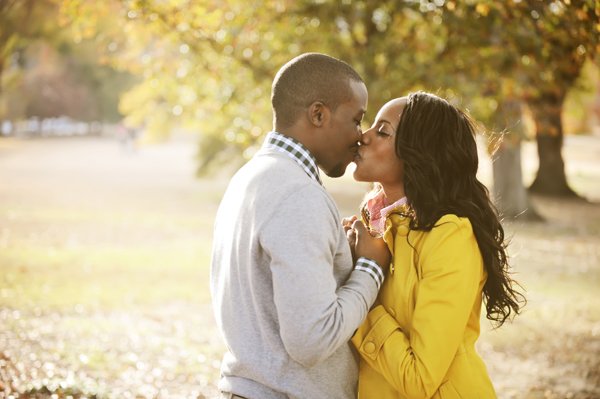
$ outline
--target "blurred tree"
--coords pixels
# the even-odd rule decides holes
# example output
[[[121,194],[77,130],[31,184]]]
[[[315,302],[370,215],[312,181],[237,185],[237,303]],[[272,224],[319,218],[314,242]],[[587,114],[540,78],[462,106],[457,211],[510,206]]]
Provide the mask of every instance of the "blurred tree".
[[[492,193],[498,208],[504,217],[537,220],[539,216],[534,209],[522,181],[521,156],[521,142],[524,136],[521,101],[522,87],[515,79],[520,69],[520,57],[505,29],[503,15],[483,2],[450,1],[439,7],[420,7],[421,11],[429,14],[430,24],[440,24],[443,28],[442,35],[445,39],[438,57],[427,80],[465,96],[463,103],[483,125],[482,130],[487,133],[482,136],[488,139],[488,145],[493,161],[493,172],[494,182]]]
[[[571,192],[567,185],[561,154],[562,136],[561,109],[565,94],[574,84],[586,59],[596,54],[599,44],[600,1],[541,2],[537,0],[504,2],[496,1],[465,1],[404,2],[354,2],[350,14],[344,13],[344,8],[330,3],[312,5],[306,8],[320,10],[320,16],[335,15],[338,28],[346,22],[354,39],[349,47],[339,43],[331,47],[330,54],[355,54],[351,49],[359,49],[359,55],[350,63],[356,67],[384,57],[386,65],[378,65],[377,73],[368,73],[374,69],[366,67],[361,70],[367,82],[380,82],[395,90],[401,87],[445,88],[467,98],[461,103],[489,129],[505,133],[505,139],[494,154],[494,170],[495,194],[499,208],[505,216],[512,217],[525,213],[525,217],[537,219],[522,183],[520,159],[520,145],[523,134],[521,102],[527,102],[536,120],[540,170],[531,190],[551,195]],[[556,104],[552,94],[560,93],[559,109],[535,104]],[[408,35],[400,33],[412,23],[415,29]],[[345,32],[332,32],[327,37],[338,37]],[[553,121],[552,129],[540,121]],[[421,18],[410,10],[418,11],[427,17]],[[460,98],[453,101],[461,104]]]
[[[129,116],[128,123],[145,126],[155,139],[162,139],[175,127],[201,131],[199,174],[206,172],[210,166],[237,159],[232,153],[240,153],[249,159],[259,147],[265,131],[269,129],[272,116],[268,99],[272,81],[276,72],[283,64],[302,52],[315,51],[327,53],[349,62],[363,75],[372,93],[367,121],[372,120],[379,107],[393,95],[400,96],[417,87],[423,71],[414,65],[435,60],[437,40],[427,34],[425,27],[419,26],[424,16],[407,8],[401,9],[403,24],[398,21],[396,28],[387,31],[388,12],[374,1],[339,5],[295,1],[243,2],[232,0],[218,3],[197,0],[185,2],[136,1],[127,3],[119,13],[121,31],[127,33],[118,40],[109,35],[104,35],[107,61],[116,67],[127,67],[130,71],[144,75],[146,80],[121,98],[121,111]],[[80,30],[90,26],[79,16],[90,13],[94,5],[82,3],[64,13],[75,20]],[[385,69],[390,60],[397,63],[395,68]],[[391,49],[387,44],[390,40],[399,44]],[[390,76],[380,76],[384,70],[390,71]],[[420,52],[413,51],[411,46],[419,46]]]
[[[490,103],[494,109],[493,118],[483,118],[488,125],[502,128],[509,127],[514,135],[500,147],[494,164],[496,188],[501,210],[516,206],[510,214],[529,207],[525,194],[516,189],[517,185],[509,181],[516,180],[515,162],[503,162],[501,158],[504,153],[507,159],[520,159],[520,137],[523,131],[520,107],[512,106],[501,106],[507,101],[513,103],[519,100],[528,104],[535,121],[540,167],[530,191],[548,195],[576,195],[567,184],[561,151],[562,145],[562,108],[566,94],[574,85],[586,60],[595,57],[600,45],[599,25],[600,1],[584,0],[542,2],[535,0],[514,0],[510,2],[489,1],[469,2],[448,1],[443,24],[450,28],[448,49],[463,47],[462,55],[458,57],[452,52],[444,51],[447,60],[470,60],[464,69],[474,78],[481,79],[480,92],[484,97],[491,95]],[[511,87],[510,91],[498,90],[500,86]]]
[[[322,19],[329,15],[337,15],[325,36],[331,38],[344,36],[344,27],[348,26],[346,36],[352,39],[335,41],[328,50],[330,54],[346,59],[361,72],[369,87],[371,110],[375,113],[393,92],[394,97],[404,95],[408,92],[421,89],[432,91],[469,110],[472,116],[489,128],[480,126],[494,159],[494,195],[497,205],[504,217],[539,218],[532,206],[522,182],[520,155],[520,145],[522,134],[520,101],[516,84],[510,77],[514,63],[514,52],[507,52],[496,32],[497,27],[487,19],[487,10],[472,2],[387,2],[360,2],[364,7],[339,7],[331,3],[307,6],[307,13],[316,12]]]
[[[519,3],[512,7],[505,7],[512,15],[511,21],[519,21],[519,24],[510,24],[515,31],[514,44],[519,50],[521,57],[524,89],[523,98],[530,107],[535,122],[540,166],[536,177],[530,188],[532,192],[549,195],[576,196],[567,183],[561,151],[563,140],[562,113],[565,97],[580,75],[586,59],[595,57],[600,50],[600,0],[572,0],[545,2],[527,0]]]
[[[563,109],[563,130],[566,135],[571,134],[588,134],[593,131],[596,122],[594,118],[594,105],[598,89],[600,89],[600,72],[599,65],[588,59],[583,67],[579,77],[568,93],[565,99]]]
[[[536,179],[529,190],[540,194],[576,196],[567,183],[561,151],[563,138],[562,123],[562,114],[565,95],[574,87],[586,60],[594,59],[600,48],[600,0],[572,0],[543,2],[536,0],[513,0],[508,2],[492,1],[448,1],[443,23],[451,29],[447,32],[450,38],[448,48],[463,46],[465,50],[459,58],[451,52],[445,52],[447,61],[459,59],[470,60],[465,69],[473,78],[481,79],[480,92],[484,97],[491,95],[491,103],[495,107],[505,101],[505,95],[497,88],[510,80],[509,101],[513,101],[515,97],[527,104],[534,119],[540,164]],[[516,112],[517,108],[510,106],[514,111],[511,119],[509,114],[506,123],[502,125],[503,107],[498,107],[492,120],[484,118],[488,126],[505,127],[510,126],[513,132],[522,131],[520,112]],[[500,148],[500,152],[518,150],[518,138],[514,138]]]
[[[105,33],[101,41],[105,47],[104,60],[115,68],[126,68],[133,73],[143,75],[146,80],[121,97],[120,110],[128,115],[127,124],[143,126],[154,140],[164,139],[174,129],[181,128],[200,132],[199,171],[206,172],[209,166],[242,159],[237,153],[249,159],[258,148],[260,137],[271,122],[268,94],[272,79],[279,66],[289,59],[289,53],[280,51],[286,42],[291,43],[289,30],[278,24],[286,24],[273,18],[278,14],[275,3],[230,1],[218,3],[208,1],[170,2],[135,1],[118,10],[118,32]],[[88,20],[79,18],[95,6],[89,3],[79,3],[76,8],[65,8],[65,14],[75,20],[77,29],[89,28]]]
[[[64,18],[60,20],[60,7],[70,6],[74,1],[55,2],[48,0],[28,0],[23,2],[0,1],[0,16],[3,22],[0,26],[0,36],[5,44],[1,49],[0,66],[3,72],[0,77],[4,89],[0,94],[0,116],[4,118],[19,119],[35,116],[41,118],[68,116],[77,120],[87,121],[100,120],[110,122],[115,122],[121,119],[117,106],[119,93],[131,87],[136,80],[132,75],[123,71],[119,72],[108,66],[98,65],[97,45],[90,37],[95,30],[88,29],[74,35],[66,26],[70,21]],[[109,26],[111,19],[107,17],[101,21],[105,26]],[[116,24],[116,17],[111,20]],[[105,30],[101,26],[98,31]]]
[[[80,81],[79,65],[76,58],[70,57],[62,57],[54,48],[44,41],[37,41],[30,44],[19,53],[23,64],[17,71],[19,78],[8,84],[3,94],[2,104],[11,104],[8,112],[2,112],[2,117],[10,119],[37,117],[41,119],[62,116],[67,116],[85,121],[99,120],[99,108],[97,99],[91,88]]]
[[[447,90],[440,94],[469,109],[474,116],[492,129],[511,132],[498,154],[509,152],[512,160],[520,157],[520,101],[528,101],[538,123],[538,137],[547,136],[544,123],[555,110],[537,104],[559,87],[564,94],[573,82],[557,71],[568,70],[577,75],[578,61],[596,52],[598,0],[581,0],[544,2],[529,0],[503,2],[489,0],[429,1],[297,1],[285,0],[257,1],[223,0],[218,2],[203,0],[161,2],[149,0],[135,0],[122,3],[69,1],[63,9],[81,31],[97,23],[98,9],[111,9],[119,17],[118,32],[105,34],[103,40],[107,62],[117,68],[126,68],[145,77],[145,81],[122,97],[120,110],[129,116],[128,123],[145,126],[156,140],[164,138],[173,127],[201,131],[199,173],[205,173],[210,165],[235,159],[234,153],[242,153],[246,159],[253,155],[271,121],[268,95],[275,72],[293,56],[309,51],[323,52],[345,60],[359,71],[369,86],[370,105],[366,120],[370,121],[379,107],[390,98],[418,89],[435,90],[441,87]],[[556,154],[540,144],[540,157],[550,161]],[[513,183],[521,181],[519,165],[513,172],[505,173]],[[512,188],[499,197],[513,204]],[[518,213],[528,207],[526,200],[517,206]],[[547,169],[545,161],[540,163],[540,175]],[[552,172],[564,175],[564,169]],[[523,190],[518,197],[527,198]],[[496,168],[498,175],[505,168]]]
[[[52,0],[0,0],[0,79],[11,61],[19,62],[18,56],[15,56],[17,50],[25,46],[30,40],[38,38],[48,33],[48,31],[53,29],[49,20],[44,18],[48,15],[48,11],[56,7],[56,3]],[[1,80],[0,81],[0,95],[2,91]]]

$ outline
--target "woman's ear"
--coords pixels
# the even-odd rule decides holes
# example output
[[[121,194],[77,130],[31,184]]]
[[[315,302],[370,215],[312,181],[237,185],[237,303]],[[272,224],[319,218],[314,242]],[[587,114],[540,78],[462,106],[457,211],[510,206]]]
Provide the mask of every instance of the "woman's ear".
[[[330,112],[329,108],[319,101],[316,101],[309,106],[308,111],[308,118],[311,124],[317,127],[322,127],[327,119],[329,118]]]

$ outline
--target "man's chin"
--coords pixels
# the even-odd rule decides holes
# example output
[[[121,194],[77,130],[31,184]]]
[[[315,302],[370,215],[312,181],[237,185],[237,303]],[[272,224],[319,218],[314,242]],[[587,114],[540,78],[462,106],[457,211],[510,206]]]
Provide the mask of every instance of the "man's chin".
[[[331,178],[337,178],[342,177],[345,173],[348,164],[338,164],[328,171],[324,171],[327,176]]]

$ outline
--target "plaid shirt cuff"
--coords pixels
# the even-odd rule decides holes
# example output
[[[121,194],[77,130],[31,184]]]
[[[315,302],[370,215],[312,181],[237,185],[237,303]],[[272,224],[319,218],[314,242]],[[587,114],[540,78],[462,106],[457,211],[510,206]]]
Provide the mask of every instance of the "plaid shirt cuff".
[[[354,269],[357,270],[363,271],[367,273],[375,280],[378,290],[379,290],[384,279],[384,275],[382,270],[380,266],[374,261],[365,257],[360,257],[357,261],[356,265]]]

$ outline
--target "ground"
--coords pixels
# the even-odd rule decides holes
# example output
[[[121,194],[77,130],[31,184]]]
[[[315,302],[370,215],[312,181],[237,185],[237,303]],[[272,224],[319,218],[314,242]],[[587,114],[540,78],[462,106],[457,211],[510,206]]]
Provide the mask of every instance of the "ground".
[[[28,140],[0,138],[0,398],[136,398],[217,398],[216,383],[224,347],[213,318],[208,283],[212,229],[215,213],[227,182],[227,173],[211,179],[193,178],[195,144],[186,138],[160,146],[139,148],[135,153],[109,138],[83,137]],[[590,201],[534,199],[535,206],[546,222],[505,221],[516,279],[527,289],[528,302],[523,314],[496,331],[482,318],[482,336],[476,347],[485,361],[500,398],[600,398],[600,203],[600,137],[567,137],[565,143],[567,171],[572,187]],[[339,203],[342,216],[354,214],[366,187],[346,177],[338,180],[325,179],[325,185]],[[524,181],[531,182],[536,165],[535,144],[529,143],[523,149]],[[484,157],[481,164],[483,182],[491,181],[489,160]]]

